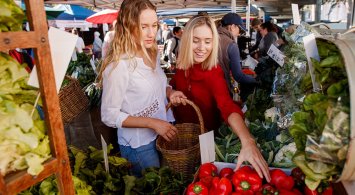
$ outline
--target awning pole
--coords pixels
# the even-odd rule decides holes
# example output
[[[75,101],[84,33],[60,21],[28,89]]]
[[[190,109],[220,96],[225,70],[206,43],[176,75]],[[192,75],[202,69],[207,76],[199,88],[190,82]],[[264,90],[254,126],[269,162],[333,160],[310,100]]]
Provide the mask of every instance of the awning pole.
[[[236,0],[231,0],[231,11],[232,13],[236,13]]]
[[[247,30],[246,35],[251,37],[250,32],[250,16],[251,4],[250,0],[248,0],[247,10],[245,11],[247,11],[246,14],[246,28]]]

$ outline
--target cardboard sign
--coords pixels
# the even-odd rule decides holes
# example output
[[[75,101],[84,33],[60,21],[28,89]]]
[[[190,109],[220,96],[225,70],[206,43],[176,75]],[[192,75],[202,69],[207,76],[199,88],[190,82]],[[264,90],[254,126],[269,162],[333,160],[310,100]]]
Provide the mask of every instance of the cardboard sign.
[[[321,90],[320,84],[316,81],[315,76],[314,69],[311,60],[311,58],[313,58],[319,61],[320,61],[320,57],[319,56],[315,38],[314,34],[310,34],[310,35],[303,37],[303,40],[308,63],[311,76],[311,78],[313,86],[313,91],[315,91],[316,92]]]
[[[54,73],[56,85],[57,92],[58,94],[63,80],[70,61],[77,41],[78,36],[52,27],[49,28],[48,34],[49,42]],[[36,67],[34,67],[31,73],[27,84],[34,87],[39,88],[39,84],[38,80]]]
[[[107,144],[105,140],[101,134],[101,142],[103,151],[104,159],[104,163],[106,172],[109,173],[109,166],[108,159],[107,148]]]
[[[292,8],[293,20],[293,24],[298,25],[300,25],[300,20],[299,9],[298,4],[291,4]]]
[[[199,135],[200,150],[201,158],[201,164],[209,162],[214,162],[216,158],[215,155],[215,150],[214,135],[213,131],[212,131]]]
[[[270,57],[274,60],[282,67],[284,64],[284,60],[285,56],[276,46],[272,44],[269,49],[267,53]]]

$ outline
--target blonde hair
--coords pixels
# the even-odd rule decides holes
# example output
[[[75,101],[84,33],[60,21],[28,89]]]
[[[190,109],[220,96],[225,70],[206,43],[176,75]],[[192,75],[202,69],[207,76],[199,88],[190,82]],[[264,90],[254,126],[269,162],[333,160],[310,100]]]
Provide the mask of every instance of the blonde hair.
[[[193,46],[192,48],[193,40],[193,32],[195,28],[200,26],[207,25],[211,29],[212,33],[212,52],[202,64],[202,69],[209,70],[217,66],[218,62],[218,50],[219,38],[217,30],[214,21],[208,16],[203,16],[199,15],[190,19],[184,29],[184,32],[181,39],[181,44],[180,48],[185,48],[179,50],[179,56],[177,60],[178,68],[183,70],[187,70],[193,67],[194,63],[193,54]]]
[[[150,9],[156,11],[156,7],[148,0],[124,0],[121,5],[117,19],[115,27],[115,33],[113,39],[110,44],[106,57],[104,59],[99,72],[98,79],[99,83],[102,84],[102,75],[104,71],[109,64],[114,63],[113,69],[118,65],[120,58],[124,55],[126,55],[128,60],[136,67],[137,63],[133,60],[139,51],[143,51],[149,62],[155,64],[154,61],[156,60],[157,52],[157,46],[156,44],[152,47],[148,49],[145,48],[141,39],[141,31],[142,31],[139,18],[143,10]],[[140,40],[139,44],[134,40]]]

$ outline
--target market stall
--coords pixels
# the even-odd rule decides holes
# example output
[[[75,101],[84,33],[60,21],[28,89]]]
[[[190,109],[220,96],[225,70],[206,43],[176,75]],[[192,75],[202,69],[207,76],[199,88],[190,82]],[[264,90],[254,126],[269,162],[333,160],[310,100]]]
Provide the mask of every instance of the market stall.
[[[341,183],[349,184],[349,190],[355,177],[355,172],[353,139],[355,135],[354,79],[355,43],[354,29],[339,35],[326,30],[320,30],[303,23],[297,26],[293,32],[285,35],[286,44],[283,48],[284,64],[277,66],[275,60],[268,58],[264,63],[271,63],[276,71],[263,81],[270,86],[259,86],[247,101],[246,123],[270,168],[272,180],[268,183],[257,175],[254,169],[246,166],[236,171],[234,170],[241,148],[241,142],[226,124],[215,130],[214,144],[216,157],[216,162],[200,165],[198,135],[205,133],[203,118],[199,110],[193,102],[189,102],[196,112],[200,124],[175,124],[181,133],[175,142],[165,142],[160,137],[157,147],[162,153],[162,161],[167,167],[146,169],[140,179],[129,174],[130,164],[126,159],[122,158],[112,145],[98,144],[103,133],[103,140],[116,143],[115,129],[108,129],[102,124],[100,114],[101,89],[96,82],[97,69],[102,61],[92,61],[86,53],[79,54],[78,60],[70,63],[60,94],[56,92],[43,2],[36,0],[26,0],[27,17],[31,27],[31,32],[20,32],[20,27],[8,25],[7,30],[0,33],[0,51],[18,48],[33,48],[39,77],[41,98],[45,119],[40,121],[40,111],[28,109],[36,104],[33,100],[37,93],[35,89],[24,87],[21,79],[27,75],[22,67],[4,54],[0,55],[1,62],[0,71],[0,115],[12,122],[11,116],[19,117],[13,122],[28,145],[34,149],[29,152],[23,144],[15,145],[29,153],[35,153],[42,161],[43,169],[34,169],[29,160],[19,161],[12,159],[3,167],[5,159],[1,157],[0,194],[15,194],[27,189],[28,194],[59,192],[63,194],[85,193],[108,194],[181,194],[185,193],[190,194],[218,194],[225,190],[226,194],[239,193],[262,194],[305,194],[309,193],[322,194],[346,194]],[[89,136],[88,133],[72,133],[81,128],[76,124],[90,120],[90,132],[94,139],[90,139],[91,145],[78,143],[84,147],[68,146],[65,140],[64,126],[71,128],[70,136]],[[315,35],[316,50],[319,58],[309,57],[304,45],[304,38],[311,34]],[[7,123],[0,130],[0,151],[5,151],[4,143],[12,139]],[[34,127],[38,128],[38,124],[47,129],[34,145],[28,136],[29,132],[35,134]],[[26,103],[15,101],[22,93],[27,95]],[[23,111],[22,115],[10,115],[12,109]],[[25,118],[31,120],[30,124],[17,122]],[[26,161],[26,167],[12,168]],[[38,145],[51,147],[41,150]],[[35,113],[34,117],[28,114],[29,110]],[[169,73],[166,77],[171,78],[175,74]],[[10,156],[12,150],[8,150],[6,154]],[[23,87],[18,91],[18,86]],[[346,192],[351,195],[351,190]]]

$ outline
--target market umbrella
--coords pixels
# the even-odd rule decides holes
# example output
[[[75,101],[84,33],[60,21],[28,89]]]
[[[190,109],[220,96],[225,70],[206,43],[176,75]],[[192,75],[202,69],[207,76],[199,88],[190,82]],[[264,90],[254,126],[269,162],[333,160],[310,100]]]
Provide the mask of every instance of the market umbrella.
[[[81,6],[77,5],[63,5],[61,4],[54,7],[55,8],[60,9],[64,9],[65,11],[56,17],[56,20],[84,20],[89,16],[95,13],[95,12],[91,10]]]
[[[98,12],[92,15],[85,19],[88,23],[89,22],[97,24],[107,23],[111,23],[115,20],[117,19],[118,14],[118,10],[106,9],[105,10]]]

